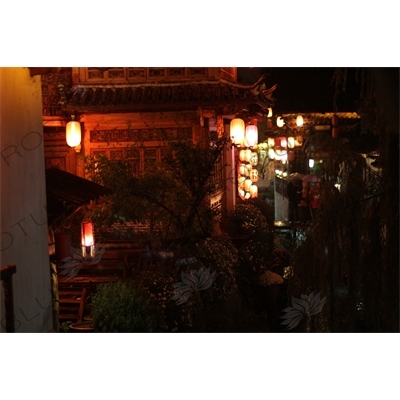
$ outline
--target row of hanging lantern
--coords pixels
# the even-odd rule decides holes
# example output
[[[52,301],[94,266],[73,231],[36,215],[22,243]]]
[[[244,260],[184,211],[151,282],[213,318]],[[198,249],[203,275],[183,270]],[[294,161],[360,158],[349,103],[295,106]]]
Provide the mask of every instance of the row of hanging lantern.
[[[258,129],[256,124],[251,123],[246,126],[243,120],[239,118],[234,118],[230,124],[230,135],[232,143],[239,148],[238,179],[238,191],[239,197],[243,200],[258,197],[258,186],[255,184],[258,180],[258,170],[255,168],[258,163],[258,155],[256,151],[258,142]]]
[[[267,139],[269,149],[268,151],[268,155],[271,160],[275,159],[276,161],[280,161],[285,164],[288,161],[294,161],[295,157],[294,148],[302,146],[302,136],[300,135],[295,136],[284,136],[276,138],[269,138]],[[296,124],[298,128],[302,128],[304,120],[302,116],[298,115],[296,119]],[[282,117],[278,116],[276,122],[277,127],[281,128],[286,124]]]

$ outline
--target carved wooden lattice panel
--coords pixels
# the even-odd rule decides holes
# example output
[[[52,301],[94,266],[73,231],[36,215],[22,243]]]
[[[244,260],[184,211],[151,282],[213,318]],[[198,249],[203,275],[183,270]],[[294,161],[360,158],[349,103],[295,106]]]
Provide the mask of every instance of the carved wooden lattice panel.
[[[109,130],[90,130],[90,142],[93,143],[126,142],[161,141],[167,139],[190,139],[192,132],[192,128],[167,128],[163,129],[131,129]]]

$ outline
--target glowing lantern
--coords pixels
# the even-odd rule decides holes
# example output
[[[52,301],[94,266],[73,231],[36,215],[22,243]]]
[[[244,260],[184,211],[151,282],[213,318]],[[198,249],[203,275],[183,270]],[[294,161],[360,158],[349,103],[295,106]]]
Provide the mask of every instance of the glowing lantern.
[[[234,144],[239,146],[243,145],[245,132],[245,124],[243,120],[239,118],[233,118],[230,124],[230,133],[231,139]]]
[[[251,179],[247,178],[244,184],[244,190],[247,192],[249,192],[250,188],[252,184],[252,183]]]
[[[283,127],[285,123],[283,119],[281,117],[277,117],[277,122],[276,120],[277,125],[279,128]]]
[[[258,142],[258,129],[256,125],[248,125],[245,130],[245,146],[248,147],[253,147],[257,146]]]
[[[313,159],[309,159],[309,167],[312,168],[314,167],[314,160]]]
[[[268,138],[267,143],[268,141],[268,146],[271,148],[273,148],[275,144],[275,142],[274,138]]]
[[[94,244],[93,226],[93,222],[82,222],[81,227],[81,242],[82,246],[87,247],[93,246]]]
[[[287,141],[285,137],[284,136],[281,140],[281,146],[284,148],[288,147],[287,146]]]
[[[267,118],[271,118],[273,114],[272,108],[270,106],[268,109],[268,113]]]
[[[256,152],[252,152],[249,161],[252,167],[256,166],[258,163],[258,156]]]
[[[272,161],[275,157],[275,153],[273,149],[269,149],[268,154],[268,156]]]
[[[288,137],[288,142],[287,144],[289,148],[294,148],[295,144],[295,140],[294,137]]]
[[[68,122],[66,126],[66,141],[69,146],[75,148],[80,145],[81,141],[81,127],[79,122],[73,120],[69,122]],[[72,119],[74,119],[74,116],[72,116]]]
[[[296,124],[298,127],[302,127],[303,125],[303,117],[300,115],[298,115],[296,119]]]
[[[239,157],[240,161],[244,162],[248,162],[250,161],[251,153],[252,153],[250,149],[241,149],[239,153]]]
[[[250,178],[252,182],[257,182],[258,180],[258,170],[253,168],[250,172]]]
[[[250,194],[251,198],[255,198],[258,197],[258,187],[256,185],[252,185],[250,188]]]
[[[245,197],[246,200],[250,198],[251,197],[250,192],[246,192]]]

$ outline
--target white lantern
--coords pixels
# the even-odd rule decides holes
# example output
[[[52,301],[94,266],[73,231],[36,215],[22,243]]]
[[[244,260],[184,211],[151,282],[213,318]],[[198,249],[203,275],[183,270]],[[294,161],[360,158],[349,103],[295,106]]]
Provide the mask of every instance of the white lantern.
[[[243,120],[239,118],[236,118],[231,121],[230,126],[230,136],[233,143],[238,146],[242,146],[244,142],[245,128],[245,124]]]
[[[245,197],[246,200],[250,198],[251,197],[250,192],[246,192]]]
[[[244,184],[244,189],[247,193],[249,191],[252,184],[252,183],[251,179],[247,178]]]
[[[258,163],[258,156],[256,152],[252,152],[251,155],[249,162],[250,162],[251,166],[255,167]]]
[[[314,167],[314,159],[309,159],[309,167],[312,168]]]
[[[244,149],[240,150],[239,155],[239,157],[240,161],[244,161],[242,162],[246,161],[246,151],[247,150]]]
[[[273,149],[269,149],[268,154],[269,159],[273,160],[275,157],[275,153]]]
[[[294,148],[295,146],[295,141],[294,137],[288,137],[288,142],[287,144],[289,148]]]
[[[268,146],[271,148],[273,148],[275,144],[275,142],[274,138],[268,138],[267,143],[268,141]]]
[[[273,114],[272,108],[270,106],[268,109],[268,113],[267,118],[271,118]]]
[[[80,145],[81,143],[81,127],[79,122],[72,120],[72,121],[68,122],[66,126],[66,140],[67,144],[71,147],[76,147]]]
[[[303,125],[303,117],[300,115],[298,115],[296,119],[296,124],[298,127],[302,127]]]
[[[256,125],[249,125],[246,127],[245,134],[245,146],[248,147],[253,147],[257,146],[258,142],[258,129]]]
[[[282,139],[281,137],[281,145],[284,149],[285,148],[287,147],[287,140],[284,136]]]
[[[250,178],[252,182],[257,182],[258,180],[258,170],[253,168],[250,172]]]
[[[250,188],[250,194],[251,198],[255,198],[258,197],[258,187],[256,185],[252,185]]]
[[[285,123],[283,119],[281,117],[277,117],[277,122],[276,120],[277,125],[279,128],[283,127]]]

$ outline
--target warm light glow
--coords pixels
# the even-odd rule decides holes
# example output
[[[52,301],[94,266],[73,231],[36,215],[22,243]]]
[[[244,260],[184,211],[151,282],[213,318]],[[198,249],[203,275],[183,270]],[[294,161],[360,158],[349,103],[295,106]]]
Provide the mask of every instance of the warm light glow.
[[[79,122],[75,121],[71,121],[67,123],[66,128],[66,140],[67,144],[71,147],[76,147],[80,145],[81,141],[81,127]]]
[[[295,141],[294,137],[288,137],[288,147],[290,148],[294,148],[295,144]]]
[[[246,169],[246,164],[241,164],[239,167],[239,174],[243,176],[248,176],[249,173],[247,167]]]
[[[233,143],[238,146],[242,146],[244,142],[245,128],[245,124],[243,120],[239,118],[236,118],[231,121],[230,126],[230,136]]]
[[[247,178],[249,179],[246,179],[244,186],[244,190],[247,192],[249,191],[252,184],[252,183],[251,179]]]
[[[256,152],[252,152],[250,157],[249,161],[252,167],[256,166],[258,163],[258,156]]]
[[[287,141],[285,137],[281,138],[281,146],[284,148],[288,147],[287,146]]]
[[[303,117],[300,115],[298,115],[296,119],[296,124],[298,127],[302,127],[303,125]]]
[[[254,168],[250,171],[250,178],[252,182],[257,182],[258,180],[258,170]]]
[[[275,157],[275,153],[273,149],[269,149],[268,154],[269,159],[273,160]]]
[[[91,222],[82,222],[81,227],[81,242],[82,246],[88,247],[94,245],[93,225],[93,223]]]
[[[252,185],[250,188],[250,195],[253,199],[254,198],[258,197],[258,187],[256,185]]]
[[[277,125],[279,128],[283,127],[285,123],[283,119],[281,117],[277,117],[277,122],[276,120]]]
[[[313,159],[309,159],[309,167],[312,168],[314,167],[314,160]]]
[[[245,162],[249,162],[251,157],[251,156],[252,153],[250,149],[242,149],[241,151],[240,149],[239,155],[240,161]]]
[[[271,148],[273,148],[275,144],[275,139],[273,138],[268,138],[267,143],[268,141],[268,146]]]
[[[288,159],[290,162],[294,161],[295,157],[295,155],[294,151],[289,151],[288,154]]]
[[[271,118],[273,114],[272,108],[270,106],[268,109],[268,113],[267,118]]]
[[[245,131],[245,146],[248,147],[253,147],[257,146],[258,142],[258,129],[256,125],[247,125]]]

